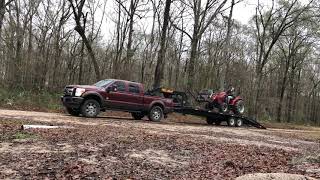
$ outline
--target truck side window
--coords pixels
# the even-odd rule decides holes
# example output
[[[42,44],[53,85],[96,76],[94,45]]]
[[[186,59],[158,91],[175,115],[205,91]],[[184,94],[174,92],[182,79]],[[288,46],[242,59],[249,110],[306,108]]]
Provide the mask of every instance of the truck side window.
[[[131,93],[135,93],[139,94],[140,93],[139,86],[134,84],[129,84],[129,92]]]
[[[121,92],[125,92],[126,91],[126,87],[124,82],[118,81],[113,84],[117,85],[117,91]]]

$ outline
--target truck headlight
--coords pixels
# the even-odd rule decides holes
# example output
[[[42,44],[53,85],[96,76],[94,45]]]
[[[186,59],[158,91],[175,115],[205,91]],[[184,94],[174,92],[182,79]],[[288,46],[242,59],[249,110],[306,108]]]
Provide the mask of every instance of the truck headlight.
[[[81,88],[76,88],[75,95],[75,96],[80,97],[85,91],[85,89]]]

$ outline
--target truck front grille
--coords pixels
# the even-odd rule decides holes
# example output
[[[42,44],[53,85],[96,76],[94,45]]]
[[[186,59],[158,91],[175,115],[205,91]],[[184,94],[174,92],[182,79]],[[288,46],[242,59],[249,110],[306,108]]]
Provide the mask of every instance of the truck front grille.
[[[73,94],[73,92],[74,88],[72,88],[66,87],[64,90],[64,95],[67,96],[72,96]]]

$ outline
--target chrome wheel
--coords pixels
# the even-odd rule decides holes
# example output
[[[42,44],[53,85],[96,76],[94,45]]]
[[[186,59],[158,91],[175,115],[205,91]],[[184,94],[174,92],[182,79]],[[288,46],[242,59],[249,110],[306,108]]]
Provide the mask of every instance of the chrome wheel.
[[[162,108],[158,106],[154,106],[154,108],[153,106],[149,114],[149,119],[152,121],[159,121],[161,120],[163,116],[163,112]]]
[[[228,126],[235,126],[236,121],[235,120],[232,116],[231,118],[229,118],[227,122]]]
[[[238,118],[236,121],[236,125],[237,127],[241,127],[243,124],[243,123],[242,119]]]
[[[91,118],[96,117],[100,112],[100,106],[99,102],[95,101],[97,100],[91,99],[86,100],[82,105],[81,108],[81,114],[83,114],[83,116]]]
[[[88,103],[86,106],[86,111],[88,115],[92,116],[96,114],[97,110],[97,106],[93,103]]]

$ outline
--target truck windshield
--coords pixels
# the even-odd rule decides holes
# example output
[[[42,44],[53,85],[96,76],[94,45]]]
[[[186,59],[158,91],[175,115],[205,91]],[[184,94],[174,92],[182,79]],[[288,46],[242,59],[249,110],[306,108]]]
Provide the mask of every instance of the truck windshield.
[[[94,84],[94,86],[100,87],[104,87],[112,82],[112,80],[106,79],[107,80],[102,80]]]

